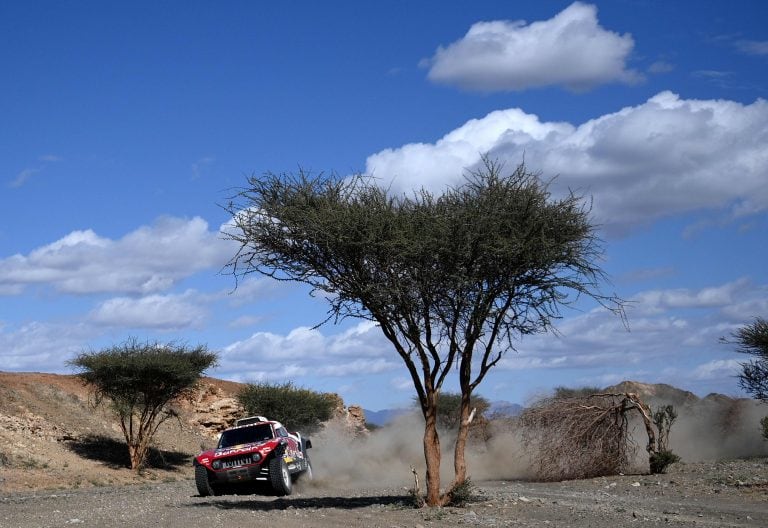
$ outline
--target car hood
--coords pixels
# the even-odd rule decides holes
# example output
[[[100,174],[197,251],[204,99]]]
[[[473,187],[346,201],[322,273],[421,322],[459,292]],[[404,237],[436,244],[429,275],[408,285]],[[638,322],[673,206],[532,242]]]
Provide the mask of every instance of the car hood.
[[[263,454],[274,448],[277,443],[277,440],[272,439],[266,441],[244,444],[218,449],[213,449],[205,451],[199,454],[197,458],[203,458],[214,459],[233,455],[241,453],[247,453],[255,451],[259,451]]]

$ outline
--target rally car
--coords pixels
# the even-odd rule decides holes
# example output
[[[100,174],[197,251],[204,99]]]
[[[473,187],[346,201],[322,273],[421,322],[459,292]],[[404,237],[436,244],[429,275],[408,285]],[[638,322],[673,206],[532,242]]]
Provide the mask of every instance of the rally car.
[[[304,438],[298,433],[289,433],[281,423],[261,416],[255,416],[238,420],[234,427],[224,430],[221,435],[216,448],[200,453],[194,460],[196,488],[201,496],[216,495],[227,485],[245,482],[262,481],[268,483],[277,495],[291,495],[294,480],[302,475],[306,478],[312,478],[312,467],[307,451],[312,445],[309,438]]]

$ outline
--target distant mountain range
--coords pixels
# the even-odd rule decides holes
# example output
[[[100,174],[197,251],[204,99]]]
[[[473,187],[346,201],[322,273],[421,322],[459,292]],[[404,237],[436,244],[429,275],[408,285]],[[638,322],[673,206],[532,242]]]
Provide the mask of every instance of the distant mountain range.
[[[386,409],[375,411],[364,409],[366,422],[372,424],[379,426],[384,426],[401,416],[417,411],[413,408],[395,408],[393,409]],[[493,401],[486,416],[496,415],[513,416],[519,415],[524,408],[519,404],[506,401]]]
[[[366,423],[373,424],[379,426],[383,426],[391,422],[400,416],[415,412],[414,408],[396,408],[392,409],[386,409],[375,411],[364,409]]]
[[[726,405],[735,400],[727,396],[719,394],[710,394],[701,399],[691,392],[679,389],[673,386],[665,384],[651,384],[633,381],[624,381],[618,384],[604,388],[602,392],[613,393],[620,393],[629,392],[638,394],[645,402],[652,406],[658,405],[662,403],[675,405],[680,408],[711,404],[719,404]],[[415,408],[396,408],[375,411],[364,409],[366,422],[380,426],[386,425],[398,417],[412,412],[416,412]],[[490,408],[486,413],[486,417],[499,416],[517,416],[525,409],[522,405],[502,400],[490,402]]]

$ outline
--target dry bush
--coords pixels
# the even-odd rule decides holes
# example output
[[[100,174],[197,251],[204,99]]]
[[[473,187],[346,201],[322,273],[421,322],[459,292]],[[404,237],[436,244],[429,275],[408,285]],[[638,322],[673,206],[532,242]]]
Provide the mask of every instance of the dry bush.
[[[565,480],[617,474],[627,470],[637,447],[629,435],[630,412],[636,411],[642,417],[649,435],[649,452],[655,448],[655,435],[650,428],[650,414],[648,408],[633,394],[594,394],[586,396],[564,399],[545,399],[525,411],[519,418],[524,443],[532,454],[537,478],[544,480]]]

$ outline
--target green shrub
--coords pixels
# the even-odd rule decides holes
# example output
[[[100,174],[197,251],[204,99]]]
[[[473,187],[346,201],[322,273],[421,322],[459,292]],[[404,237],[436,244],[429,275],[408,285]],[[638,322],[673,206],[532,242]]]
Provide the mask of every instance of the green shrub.
[[[330,419],[339,400],[337,396],[329,393],[322,393],[294,386],[291,381],[280,384],[261,383],[247,384],[236,397],[249,415],[261,415],[282,422],[290,431],[299,431],[305,434],[312,434],[321,428],[322,423]]]
[[[596,387],[592,387],[588,386],[573,388],[563,386],[559,386],[554,389],[553,399],[562,399],[581,398],[604,392],[602,388]]]
[[[661,474],[665,473],[668,466],[680,461],[680,457],[669,450],[664,449],[652,454],[650,457],[650,469],[652,474]]]
[[[450,506],[462,507],[476,498],[477,488],[469,477],[462,482],[453,487],[450,492]]]
[[[460,418],[460,412],[462,395],[460,393],[448,392],[440,392],[437,397],[437,423],[439,428],[449,431],[454,431],[458,429]],[[470,409],[476,409],[473,425],[480,424],[485,414],[490,408],[490,403],[485,397],[478,395],[472,395],[470,401]],[[418,398],[414,398],[414,405],[420,405]]]
[[[767,417],[762,418],[760,422],[761,423],[762,435],[764,439],[768,440],[768,416],[765,416]]]

